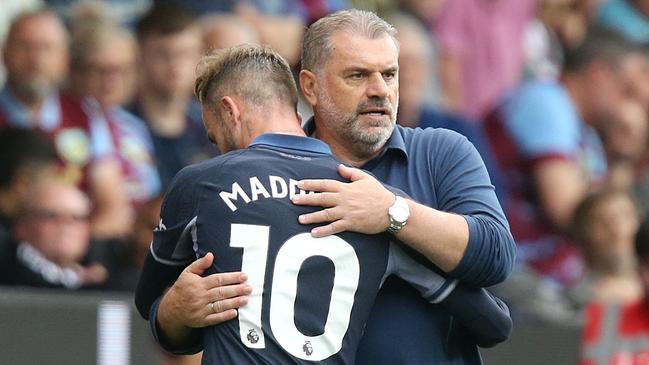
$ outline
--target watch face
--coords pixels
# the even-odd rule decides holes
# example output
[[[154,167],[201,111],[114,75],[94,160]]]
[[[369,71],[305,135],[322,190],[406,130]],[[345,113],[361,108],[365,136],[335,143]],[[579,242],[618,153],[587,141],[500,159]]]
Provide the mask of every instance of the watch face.
[[[391,214],[393,219],[399,222],[403,222],[407,220],[409,216],[409,211],[406,205],[404,208],[404,206],[398,205],[399,206],[395,206],[391,211]]]

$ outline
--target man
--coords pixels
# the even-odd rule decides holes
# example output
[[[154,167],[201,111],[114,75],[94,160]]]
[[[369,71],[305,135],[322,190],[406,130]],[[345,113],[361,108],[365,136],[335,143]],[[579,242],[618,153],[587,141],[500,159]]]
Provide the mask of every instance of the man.
[[[95,288],[109,277],[107,271],[101,264],[84,262],[90,246],[90,226],[88,221],[91,208],[90,201],[78,187],[52,179],[38,183],[30,192],[15,222],[14,229],[15,242],[7,248],[11,253],[2,256],[3,260],[0,264],[0,284],[38,287],[72,289]]]
[[[288,64],[270,50],[256,46],[242,46],[228,49],[207,57],[202,71],[197,78],[196,92],[203,105],[203,116],[208,135],[224,152],[249,147],[185,169],[176,177],[163,204],[162,215],[140,283],[136,299],[140,312],[147,318],[151,303],[195,257],[216,251],[219,256],[213,267],[215,272],[227,272],[241,269],[249,274],[252,290],[248,304],[240,309],[238,320],[210,327],[203,333],[204,363],[281,363],[311,361],[325,361],[329,363],[351,363],[374,298],[385,275],[394,272],[418,288],[427,301],[442,302],[445,310],[455,314],[479,341],[500,341],[507,336],[510,324],[506,308],[482,289],[454,288],[455,280],[446,279],[404,254],[397,245],[388,245],[389,235],[371,236],[348,232],[325,238],[314,238],[308,233],[311,227],[297,223],[297,215],[313,212],[314,208],[294,206],[289,198],[306,193],[296,186],[298,178],[316,177],[340,180],[338,164],[322,141],[304,137],[296,111],[297,95]],[[160,343],[169,349],[190,345],[189,351],[197,351],[193,332],[183,325],[151,316],[152,327]],[[370,177],[359,170],[341,168],[354,179]],[[202,310],[219,311],[214,302],[206,302]]]
[[[70,86],[79,96],[87,98],[88,111],[98,123],[102,123],[109,132],[114,146],[114,153],[119,160],[124,182],[124,190],[132,207],[138,207],[160,193],[161,186],[153,155],[153,144],[148,128],[143,121],[123,108],[124,104],[130,100],[135,84],[137,45],[135,39],[131,33],[117,24],[106,21],[98,21],[91,25],[81,26],[72,33]]]
[[[630,192],[622,189],[605,187],[591,193],[577,206],[571,226],[573,229],[575,241],[582,250],[586,269],[583,277],[573,289],[582,305],[587,301],[611,303],[626,303],[637,300],[642,295],[641,282],[636,269],[637,260],[634,251],[634,239],[639,226],[641,216]]]
[[[419,20],[411,15],[396,13],[390,16],[389,21],[396,29],[399,42],[399,104],[397,120],[400,125],[413,128],[443,128],[455,131],[466,137],[476,148],[480,154],[490,174],[491,181],[500,197],[502,188],[493,157],[493,153],[479,124],[459,114],[447,112],[433,105],[427,95],[431,94],[428,86],[431,82],[433,71],[438,61],[438,55],[433,46],[433,40]]]
[[[136,103],[131,107],[131,111],[146,122],[151,133],[158,170],[164,191],[175,174],[184,167],[190,164],[199,162],[217,154],[217,152],[205,136],[200,117],[200,107],[192,95],[195,68],[203,49],[201,29],[194,16],[182,7],[171,5],[154,5],[146,15],[139,20],[136,30],[139,45],[141,78]]]
[[[231,13],[212,13],[201,18],[200,21],[203,37],[203,43],[205,51],[224,48],[240,44],[248,43],[259,44],[260,42],[259,35],[254,27],[238,15]]]
[[[593,301],[587,308],[585,314],[585,323],[582,338],[580,365],[608,364],[615,365],[629,364],[638,365],[646,364],[649,358],[649,220],[645,219],[641,224],[635,238],[635,252],[638,263],[638,270],[643,289],[643,294],[641,298],[627,303],[609,303]]]
[[[96,127],[80,101],[59,91],[60,85],[67,76],[68,62],[68,34],[62,22],[54,12],[44,10],[21,14],[11,24],[3,52],[3,58],[7,73],[7,83],[0,93],[0,128],[15,127],[39,130],[47,134],[53,141],[67,179],[80,186],[92,197],[94,208],[91,227],[95,236],[112,237],[127,234],[130,224],[127,201],[121,190],[114,188],[121,185],[121,175],[117,163],[110,154],[111,141],[106,131]]]
[[[384,182],[401,189],[425,205],[406,199],[410,217],[407,221],[387,211],[403,210],[401,203],[393,209],[394,197],[385,187],[367,175],[351,176],[348,170],[341,169],[342,176],[358,179],[348,184],[330,181],[302,181],[299,188],[314,191],[326,189],[324,194],[298,195],[293,203],[322,205],[328,208],[301,218],[300,223],[309,224],[332,220],[334,224],[314,228],[312,235],[319,236],[348,230],[370,233],[384,232],[389,226],[399,240],[423,254],[419,261],[431,261],[451,277],[474,286],[489,286],[504,280],[513,266],[514,244],[484,166],[477,152],[465,138],[446,130],[413,130],[395,125],[398,90],[398,48],[392,27],[372,13],[356,10],[335,13],[313,24],[304,36],[301,79],[302,92],[314,109],[314,120],[307,123],[307,129],[328,144],[336,157],[347,163],[367,169]],[[414,363],[469,364],[481,362],[475,343],[442,308],[430,305],[401,281],[388,279],[377,299],[367,325],[357,360],[359,364],[410,364]],[[241,278],[234,275],[198,277],[212,262],[208,259],[198,261],[182,274],[163,299],[156,316],[159,324],[181,323],[195,328],[234,318],[239,301]],[[209,302],[215,302],[220,316],[205,312],[199,305]]]
[[[0,247],[10,236],[10,231],[22,205],[31,192],[36,183],[52,178],[56,169],[57,157],[55,148],[51,141],[46,136],[39,132],[17,128],[0,129]]]
[[[589,190],[604,181],[618,162],[627,159],[614,156],[629,154],[620,150],[636,144],[634,133],[624,134],[628,129],[621,124],[629,106],[635,106],[638,99],[634,96],[631,79],[644,79],[637,63],[645,63],[644,57],[637,49],[612,31],[595,30],[590,32],[580,46],[567,53],[561,77],[558,81],[529,80],[510,94],[485,122],[485,128],[508,192],[506,210],[518,248],[519,263],[531,269],[541,277],[556,283],[555,287],[565,288],[575,283],[582,273],[580,253],[565,233],[573,216],[575,208]],[[646,123],[640,111],[640,124]],[[610,146],[608,159],[605,149]]]

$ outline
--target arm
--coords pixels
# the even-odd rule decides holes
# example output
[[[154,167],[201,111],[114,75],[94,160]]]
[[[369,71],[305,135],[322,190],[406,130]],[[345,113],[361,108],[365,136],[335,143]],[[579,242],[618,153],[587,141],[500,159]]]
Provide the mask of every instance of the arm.
[[[491,347],[506,340],[510,335],[512,323],[507,306],[501,301],[482,288],[472,288],[456,280],[443,277],[437,271],[424,261],[419,263],[398,244],[394,243],[390,245],[389,266],[386,274],[392,273],[404,280],[420,292],[422,297],[431,303],[439,303],[458,323],[461,327],[467,331],[478,346],[485,347]]]
[[[237,313],[236,308],[246,304],[250,287],[244,283],[247,278],[245,274],[239,272],[218,274],[202,277],[203,273],[211,266],[214,258],[213,254],[209,253],[185,267],[179,266],[169,266],[157,262],[152,254],[147,257],[135,298],[136,305],[142,317],[149,320],[155,339],[165,350],[177,354],[188,354],[200,352],[202,346],[199,328],[218,324],[236,317]],[[173,283],[168,291],[161,297],[159,296]]]
[[[564,159],[552,159],[541,162],[535,164],[532,173],[540,205],[548,220],[557,227],[562,228],[566,228],[571,222],[574,210],[577,205],[582,199],[586,193],[587,189],[587,179],[575,162]]]
[[[531,167],[529,179],[533,182],[532,192],[546,220],[558,228],[565,228],[571,219],[576,204],[582,199],[588,188],[588,177],[580,166],[579,162],[584,129],[567,91],[558,85],[537,82],[524,85],[502,108],[506,131],[513,140],[523,162]]]
[[[350,179],[351,183],[345,183],[332,180],[301,180],[298,185],[301,189],[324,192],[319,194],[295,195],[292,201],[297,204],[323,206],[328,208],[321,211],[300,216],[300,223],[305,224],[333,222],[325,226],[314,228],[311,233],[315,236],[323,236],[344,231],[352,231],[369,234],[377,234],[385,231],[389,227],[388,208],[394,203],[395,195],[372,176],[360,170],[340,165],[339,172],[344,177]],[[440,211],[409,200],[408,201],[411,214],[407,225],[397,234],[397,238],[428,258],[445,272],[453,270],[459,263],[466,249],[469,234],[467,222],[461,216]]]
[[[250,292],[249,286],[242,284],[246,279],[242,273],[214,274],[206,277],[201,276],[213,264],[213,254],[209,253],[197,261],[193,246],[192,231],[196,222],[195,213],[195,199],[196,189],[193,183],[196,179],[196,175],[191,168],[185,168],[175,177],[164,199],[161,210],[161,222],[154,231],[154,238],[141,275],[135,299],[138,310],[144,318],[149,319],[154,336],[161,346],[169,352],[178,353],[193,353],[200,350],[200,332],[193,329],[219,323],[236,315],[234,309],[246,302],[247,298],[241,296]],[[171,283],[174,283],[162,298],[158,300]]]
[[[483,288],[472,288],[462,284],[459,284],[440,305],[446,309],[459,322],[461,326],[468,330],[477,345],[484,348],[492,347],[508,339],[511,333],[513,325],[509,310],[506,304]]]
[[[440,210],[410,201],[411,214],[407,225],[398,233],[397,238],[423,255],[452,277],[471,285],[484,287],[503,281],[513,267],[515,247],[509,228],[479,154],[469,142],[455,133],[448,131],[453,134],[453,148],[440,148],[438,160],[446,161],[447,168],[441,169],[431,179],[435,184]],[[300,217],[300,224],[332,222],[326,226],[316,228],[311,232],[316,236],[332,234],[346,230],[369,234],[383,232],[388,226],[388,208],[394,203],[394,195],[373,177],[359,170],[341,166],[339,171],[343,177],[350,179],[350,183],[327,180],[302,180],[299,185],[301,189],[324,192],[319,194],[296,195],[293,202],[297,204],[322,206],[326,209]]]

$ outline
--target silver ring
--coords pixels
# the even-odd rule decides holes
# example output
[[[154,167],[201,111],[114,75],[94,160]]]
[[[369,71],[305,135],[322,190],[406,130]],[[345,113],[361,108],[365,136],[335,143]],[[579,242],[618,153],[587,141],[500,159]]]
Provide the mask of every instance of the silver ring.
[[[210,302],[209,304],[210,310],[213,312],[211,313],[216,313],[214,307],[214,302]]]

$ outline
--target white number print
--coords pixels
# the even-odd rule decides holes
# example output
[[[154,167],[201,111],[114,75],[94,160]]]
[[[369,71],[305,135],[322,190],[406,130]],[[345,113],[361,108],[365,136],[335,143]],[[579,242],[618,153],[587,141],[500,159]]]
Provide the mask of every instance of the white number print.
[[[354,249],[349,243],[337,236],[314,238],[307,232],[292,237],[283,244],[278,252],[274,266],[269,315],[270,326],[277,341],[289,353],[298,358],[313,361],[321,361],[339,352],[342,346],[342,342],[348,328],[355,295],[358,286],[360,274],[359,261]],[[253,225],[232,224],[230,247],[243,247],[242,271],[247,273],[249,278],[248,282],[253,288],[247,305],[239,309],[239,323],[241,340],[248,348],[265,348],[265,340],[261,324],[262,300],[269,240],[269,227]],[[330,305],[323,333],[316,336],[306,336],[295,326],[294,307],[297,294],[297,281],[300,268],[307,259],[316,256],[327,257],[334,264],[335,272]]]
[[[235,224],[231,224],[231,231],[230,246],[243,248],[242,271],[248,274],[248,282],[253,288],[247,304],[238,310],[238,316],[241,340],[248,348],[265,348],[265,338],[261,328],[262,296],[263,292],[264,280],[268,249],[269,231],[269,226]]]

